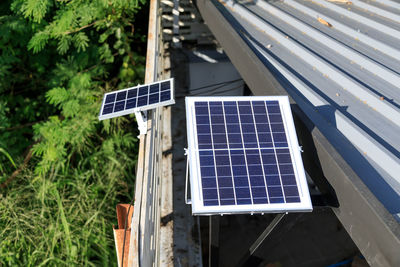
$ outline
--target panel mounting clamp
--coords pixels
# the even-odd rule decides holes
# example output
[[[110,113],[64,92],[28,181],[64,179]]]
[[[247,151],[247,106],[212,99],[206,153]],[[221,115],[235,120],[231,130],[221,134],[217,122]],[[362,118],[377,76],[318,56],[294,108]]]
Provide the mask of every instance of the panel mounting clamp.
[[[136,114],[135,115],[139,130],[140,135],[143,135],[147,133],[147,111],[139,111],[134,113]]]
[[[187,158],[186,159],[187,162],[186,167],[186,171],[185,188],[185,203],[188,204],[192,204],[191,199],[188,199],[188,194],[187,196],[188,190],[188,185],[189,169],[189,150],[186,148],[184,148],[184,154]]]

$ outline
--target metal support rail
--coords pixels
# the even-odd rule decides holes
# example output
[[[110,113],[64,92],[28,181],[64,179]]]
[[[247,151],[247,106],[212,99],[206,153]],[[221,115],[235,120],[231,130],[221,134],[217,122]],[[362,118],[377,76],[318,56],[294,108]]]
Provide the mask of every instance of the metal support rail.
[[[193,230],[194,224],[190,213],[186,212],[184,203],[179,201],[179,174],[173,175],[173,170],[178,164],[173,164],[172,139],[174,132],[172,128],[172,107],[161,107],[148,112],[147,125],[147,135],[140,135],[140,141],[135,191],[134,213],[132,218],[129,257],[129,266],[172,266],[176,264],[187,264],[191,266],[201,266],[201,259],[197,238],[194,242],[193,234],[198,233],[198,229]],[[169,46],[168,40],[164,39],[163,30],[164,32],[163,16],[165,9],[171,7],[171,1],[165,0],[150,0],[149,22],[148,35],[145,82],[149,83],[157,80],[169,78],[174,72],[171,66]],[[175,79],[175,88],[182,87],[179,83],[179,79]]]
[[[140,136],[139,152],[138,157],[135,193],[134,211],[131,226],[131,233],[128,266],[158,266],[159,256],[158,252],[160,227],[160,178],[162,174],[162,168],[161,163],[162,153],[161,132],[163,120],[163,108],[158,108],[148,112],[147,130],[147,134]],[[159,41],[160,31],[159,0],[151,0],[150,5],[146,67],[145,83],[149,83],[157,80],[160,71],[159,64],[159,57],[160,45]]]

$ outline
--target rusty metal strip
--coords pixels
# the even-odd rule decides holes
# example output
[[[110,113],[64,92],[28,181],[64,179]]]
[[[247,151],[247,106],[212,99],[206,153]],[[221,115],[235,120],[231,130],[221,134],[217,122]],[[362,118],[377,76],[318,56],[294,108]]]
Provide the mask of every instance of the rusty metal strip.
[[[131,231],[130,225],[133,212],[133,207],[129,208],[130,204],[117,204],[116,209],[117,214],[118,228],[113,227],[114,237],[117,255],[118,261],[118,266],[121,266],[122,252],[124,245],[125,223],[126,221],[128,227],[126,230],[125,245],[124,262],[123,266],[127,266],[128,262],[128,255]],[[127,213],[129,209],[129,214]]]

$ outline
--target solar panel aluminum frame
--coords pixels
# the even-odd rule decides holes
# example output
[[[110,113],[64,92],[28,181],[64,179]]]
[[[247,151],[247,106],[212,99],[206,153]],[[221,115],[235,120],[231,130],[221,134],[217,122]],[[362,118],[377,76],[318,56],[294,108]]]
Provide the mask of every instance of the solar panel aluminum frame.
[[[211,97],[185,97],[187,124],[188,152],[192,213],[194,215],[237,214],[270,213],[295,212],[309,212],[313,210],[305,173],[292,115],[288,96],[243,96],[221,97],[209,96]],[[298,186],[300,202],[296,203],[279,203],[235,205],[204,206],[203,201],[200,168],[200,160],[198,150],[196,123],[195,102],[200,101],[258,101],[278,101],[280,106],[288,144],[295,174],[295,178]]]
[[[142,111],[153,109],[157,107],[170,105],[175,104],[174,93],[174,78],[164,80],[155,82],[136,86],[123,89],[116,91],[109,92],[105,94],[104,94],[100,112],[98,116],[99,120],[103,120],[107,119],[121,116],[131,114]],[[171,89],[170,87],[171,93],[171,99],[167,101],[160,102],[152,104],[139,107],[136,107],[128,110],[124,110],[117,112],[109,113],[111,114],[102,115],[105,104],[106,99],[108,94],[116,94],[120,92],[129,90],[137,88],[138,89],[143,86],[149,86],[149,87],[154,84],[160,84],[163,82],[167,82],[165,81],[170,81]]]

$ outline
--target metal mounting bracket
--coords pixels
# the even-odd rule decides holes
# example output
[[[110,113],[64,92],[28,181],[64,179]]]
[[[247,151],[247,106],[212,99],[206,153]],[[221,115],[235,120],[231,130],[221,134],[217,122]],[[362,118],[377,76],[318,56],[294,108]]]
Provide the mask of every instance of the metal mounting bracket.
[[[188,199],[188,185],[189,169],[189,156],[188,149],[185,148],[185,156],[187,157],[186,160],[187,161],[186,168],[186,173],[185,190],[185,203],[188,204],[192,204],[191,199]]]
[[[139,112],[135,112],[135,115],[139,130],[140,135],[145,135],[147,132],[147,111],[137,111]]]
[[[251,245],[249,249],[246,253],[241,259],[238,265],[236,266],[247,266],[246,263],[248,259],[252,256],[257,249],[262,243],[266,238],[279,223],[282,219],[287,213],[278,213],[266,228],[260,235],[255,242]]]

